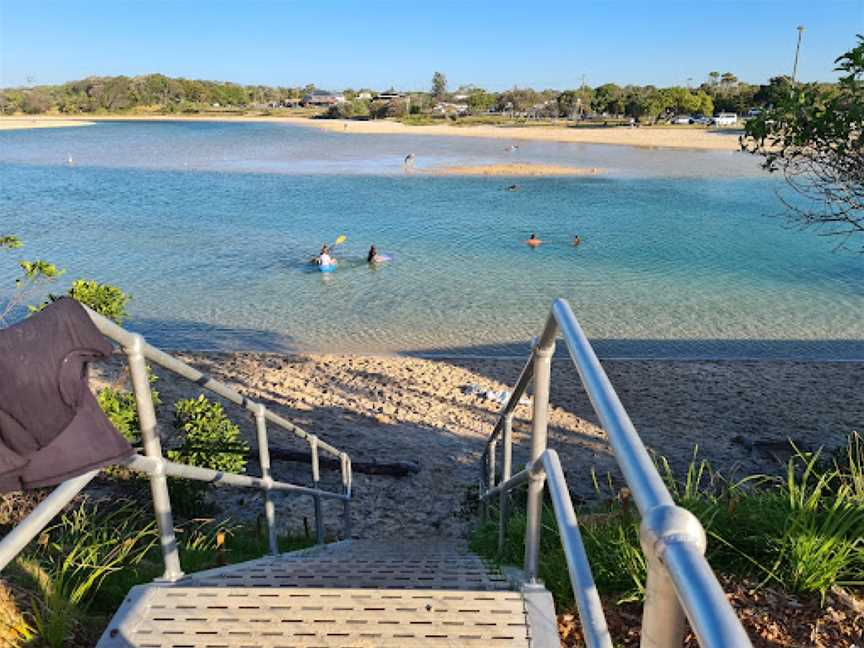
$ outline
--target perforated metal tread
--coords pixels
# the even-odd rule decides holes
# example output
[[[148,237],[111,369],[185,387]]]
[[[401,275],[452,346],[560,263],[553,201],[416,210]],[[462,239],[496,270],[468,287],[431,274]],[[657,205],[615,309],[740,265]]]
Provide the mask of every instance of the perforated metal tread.
[[[277,556],[268,557],[234,566],[190,575],[180,584],[215,587],[301,587],[399,589],[434,589],[488,591],[510,589],[506,578],[475,555],[456,545],[445,545],[410,543],[387,543],[364,541],[350,541]]]
[[[98,648],[346,648],[480,647],[499,648],[530,645],[524,595],[510,591],[507,579],[460,544],[434,542],[409,542],[389,543],[350,540],[197,573],[174,583],[157,583],[134,587],[99,641]]]
[[[161,587],[154,584],[134,588],[99,642],[98,648],[377,648],[449,647],[529,648],[529,634],[523,597],[517,592],[473,592],[469,591],[294,588]]]

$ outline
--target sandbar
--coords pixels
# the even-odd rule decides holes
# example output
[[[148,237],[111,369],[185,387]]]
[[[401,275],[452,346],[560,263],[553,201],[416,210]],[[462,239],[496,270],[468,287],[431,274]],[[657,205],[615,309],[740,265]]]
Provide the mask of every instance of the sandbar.
[[[4,117],[0,119],[0,131],[7,130],[16,130],[46,128],[56,128],[93,125],[94,122],[85,120],[53,119],[38,118]]]
[[[594,175],[602,173],[603,169],[595,167],[573,167],[551,164],[523,163],[511,163],[507,164],[497,164],[433,167],[425,169],[419,169],[420,172],[432,175],[497,176],[522,177],[545,176],[573,176]]]

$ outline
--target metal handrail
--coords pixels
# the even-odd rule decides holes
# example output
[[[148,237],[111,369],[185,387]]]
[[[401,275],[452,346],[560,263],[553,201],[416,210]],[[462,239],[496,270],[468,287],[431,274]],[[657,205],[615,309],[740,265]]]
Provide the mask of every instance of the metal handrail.
[[[316,543],[324,544],[322,498],[343,501],[343,531],[345,538],[351,535],[350,503],[352,498],[352,476],[351,461],[348,455],[224,384],[149,344],[138,334],[130,332],[85,306],[91,319],[102,334],[120,344],[126,355],[137,408],[144,455],[135,454],[123,462],[129,469],[148,474],[165,567],[162,580],[175,581],[182,577],[166,477],[175,477],[248,488],[258,488],[264,491],[269,551],[274,554],[278,552],[274,505],[271,492],[278,491],[311,496],[314,502],[316,535]],[[253,415],[256,423],[256,437],[262,474],[260,478],[171,462],[163,458],[146,363],[147,359],[242,407]],[[95,470],[63,482],[0,542],[0,570],[6,567],[44,528],[100,471]],[[271,476],[267,425],[268,421],[309,443],[313,488],[274,480]],[[322,490],[320,486],[319,449],[339,458],[342,486],[340,493]]]
[[[543,331],[536,342],[508,401],[503,405],[480,462],[480,499],[486,515],[493,496],[499,499],[499,551],[503,546],[508,514],[508,492],[526,482],[528,486],[524,571],[529,583],[537,582],[543,489],[547,480],[587,646],[608,647],[611,643],[563,473],[554,451],[546,449],[551,361],[559,331],[614,453],[641,516],[640,543],[648,565],[641,640],[643,648],[665,648],[683,644],[685,614],[701,646],[712,648],[747,647],[752,645],[704,555],[706,544],[705,530],[693,514],[676,505],[566,300],[554,301]],[[513,413],[530,380],[534,382],[531,459],[525,469],[511,477]],[[500,482],[496,483],[496,450],[500,436],[503,446],[503,468]]]

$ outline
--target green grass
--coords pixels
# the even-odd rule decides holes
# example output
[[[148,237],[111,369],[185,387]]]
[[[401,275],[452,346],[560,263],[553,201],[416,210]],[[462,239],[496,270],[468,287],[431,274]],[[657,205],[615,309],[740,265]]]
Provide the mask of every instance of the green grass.
[[[707,558],[717,574],[751,578],[764,584],[770,583],[791,592],[824,596],[834,586],[859,586],[864,584],[864,445],[857,433],[851,434],[846,451],[840,457],[828,458],[822,452],[808,453],[797,451],[787,464],[784,476],[755,475],[732,483],[711,469],[709,462],[693,458],[683,478],[677,478],[663,457],[657,464],[676,502],[694,513],[705,527],[708,538]],[[644,596],[645,562],[639,545],[638,516],[626,495],[578,511],[583,538],[599,592],[620,602],[640,600]],[[547,503],[544,507],[539,572],[561,610],[574,604],[553,512]],[[523,564],[525,522],[523,493],[514,500],[503,553],[497,551],[497,521],[483,523],[472,536],[473,550],[502,564]]]
[[[159,577],[163,571],[162,555],[152,515],[132,502],[121,502],[106,506],[85,503],[64,515],[19,557],[4,576],[18,588],[28,594],[24,617],[38,644],[56,648],[69,645],[92,645],[131,588]],[[176,530],[181,566],[185,574],[262,557],[268,552],[266,532],[249,525],[234,524],[227,520],[199,519],[180,524]],[[314,540],[310,538],[279,537],[279,549],[284,552],[311,546]]]

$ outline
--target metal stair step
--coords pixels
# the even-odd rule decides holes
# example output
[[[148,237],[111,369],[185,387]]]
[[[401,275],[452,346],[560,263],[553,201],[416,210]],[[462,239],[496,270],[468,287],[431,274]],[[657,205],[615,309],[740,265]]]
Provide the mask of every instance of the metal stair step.
[[[134,588],[98,644],[99,648],[314,648],[401,648],[445,646],[452,648],[463,646],[529,647],[529,632],[523,596],[516,592],[485,592],[450,590],[408,590],[301,588],[286,589],[167,586],[153,584]]]

